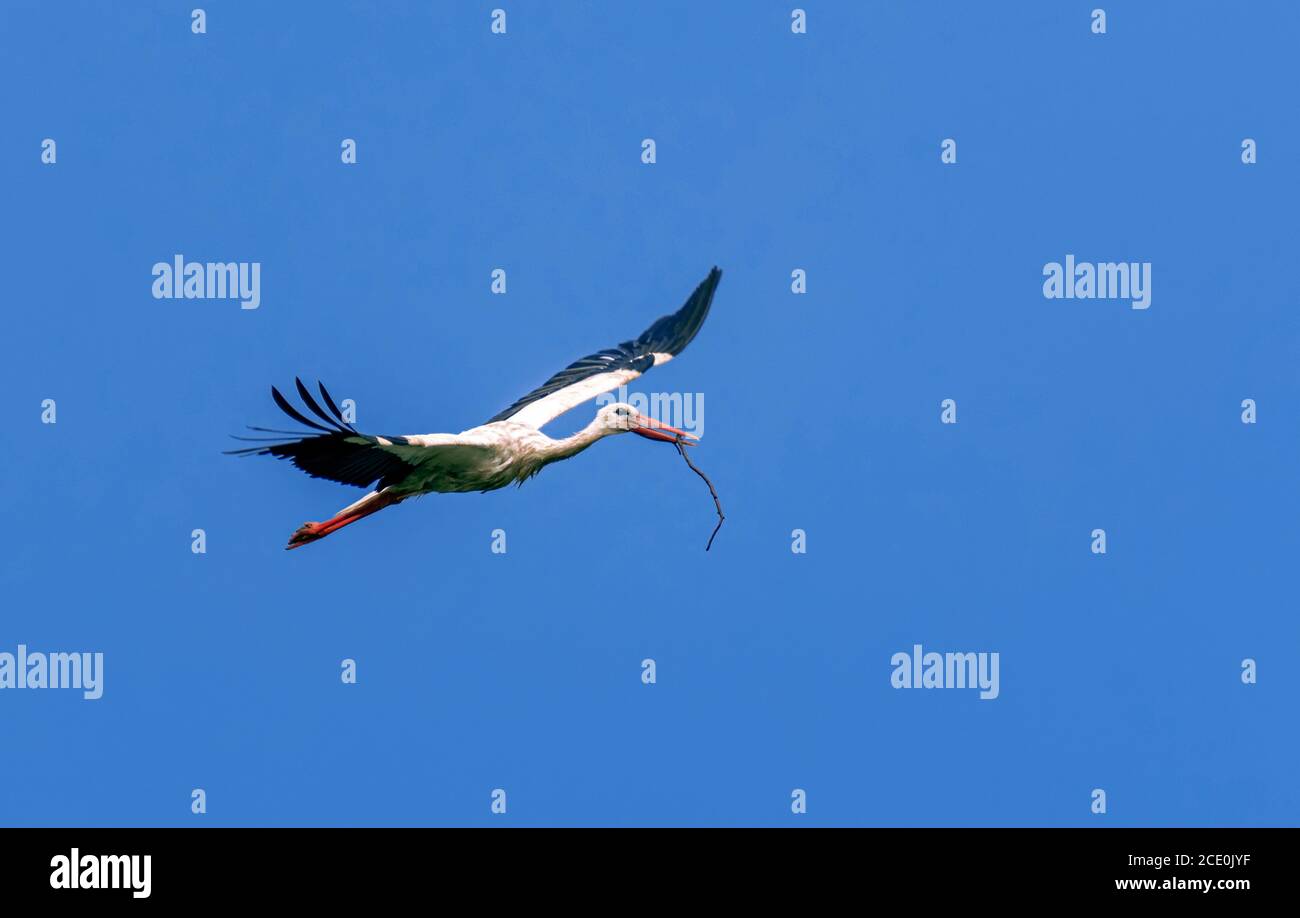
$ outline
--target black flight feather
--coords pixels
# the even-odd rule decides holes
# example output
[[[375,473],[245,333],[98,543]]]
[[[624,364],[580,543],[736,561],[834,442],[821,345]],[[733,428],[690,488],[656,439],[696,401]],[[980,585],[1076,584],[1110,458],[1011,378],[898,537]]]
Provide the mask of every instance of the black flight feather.
[[[675,356],[683,351],[699,331],[708,314],[722,271],[715,266],[678,311],[657,320],[637,338],[579,359],[554,375],[540,386],[522,397],[509,407],[491,418],[487,423],[507,420],[530,404],[589,377],[621,369],[629,369],[641,374],[654,365],[654,353],[665,353]]]

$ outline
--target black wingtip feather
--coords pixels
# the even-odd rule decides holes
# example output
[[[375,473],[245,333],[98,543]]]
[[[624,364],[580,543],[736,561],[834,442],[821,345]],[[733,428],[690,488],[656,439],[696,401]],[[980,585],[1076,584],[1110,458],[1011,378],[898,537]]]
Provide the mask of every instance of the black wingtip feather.
[[[319,406],[309,391],[299,378],[295,378],[295,382],[299,395],[308,409],[331,429],[341,432],[347,431]]]
[[[333,414],[339,423],[354,433],[357,432],[355,427],[346,421],[343,416],[337,405],[322,382],[318,381],[318,388],[323,399],[326,405]]]
[[[387,450],[375,437],[361,433],[343,420],[337,405],[321,384],[322,397],[335,417],[326,414],[299,378],[295,380],[297,390],[307,408],[330,426],[323,426],[307,417],[290,403],[274,385],[270,388],[274,401],[285,414],[310,430],[288,431],[250,426],[251,430],[280,435],[273,437],[233,437],[237,440],[258,444],[224,451],[224,455],[243,456],[259,455],[285,459],[309,475],[359,487],[381,487],[402,482],[414,467],[408,460]],[[391,445],[410,445],[404,437],[386,437]]]
[[[287,399],[272,385],[271,390],[273,398],[280,409],[296,421],[310,428],[327,433],[336,432],[331,428],[325,427],[308,419],[289,403]]]
[[[697,334],[707,317],[723,271],[715,265],[678,310],[657,320],[638,337],[579,359],[551,377],[539,387],[526,394],[510,406],[489,419],[488,423],[507,420],[529,405],[559,390],[592,376],[618,369],[632,369],[639,373],[653,366],[653,353],[665,353],[675,356],[681,353]]]

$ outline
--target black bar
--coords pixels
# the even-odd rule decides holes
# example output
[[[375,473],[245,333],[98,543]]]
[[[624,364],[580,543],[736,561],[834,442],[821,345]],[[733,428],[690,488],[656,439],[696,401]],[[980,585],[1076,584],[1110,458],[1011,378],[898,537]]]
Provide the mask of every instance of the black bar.
[[[0,831],[0,890],[7,903],[29,899],[72,905],[116,900],[211,905],[261,902],[375,903],[375,895],[428,897],[432,890],[522,891],[531,878],[550,888],[567,883],[574,891],[623,883],[633,898],[649,884],[661,893],[683,884],[703,882],[746,898],[763,895],[771,884],[830,890],[842,887],[864,897],[924,894],[924,902],[970,902],[973,890],[986,902],[1185,904],[1201,902],[1223,907],[1286,894],[1297,831],[1290,829],[809,829],[801,831],[632,829],[610,830],[399,829],[58,829]],[[71,859],[74,848],[87,881],[118,871],[119,889],[56,888],[51,884],[70,879],[58,858]],[[125,873],[124,861],[102,861],[106,855],[149,855],[147,898],[143,876]]]

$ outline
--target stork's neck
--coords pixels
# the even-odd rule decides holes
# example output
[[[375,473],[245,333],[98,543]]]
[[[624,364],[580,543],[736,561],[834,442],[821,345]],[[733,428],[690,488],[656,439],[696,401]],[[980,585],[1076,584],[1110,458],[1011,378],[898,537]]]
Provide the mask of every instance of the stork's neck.
[[[548,461],[569,458],[584,450],[598,440],[614,431],[607,427],[598,415],[583,429],[568,437],[552,441],[543,451]]]

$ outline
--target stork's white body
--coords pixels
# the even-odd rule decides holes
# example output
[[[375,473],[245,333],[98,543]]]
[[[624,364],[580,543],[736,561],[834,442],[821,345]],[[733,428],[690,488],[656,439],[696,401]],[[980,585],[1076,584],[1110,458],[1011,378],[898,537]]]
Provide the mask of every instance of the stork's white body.
[[[435,433],[403,436],[412,447],[428,451],[428,456],[404,482],[373,491],[335,514],[335,518],[367,513],[423,493],[487,492],[527,480],[548,463],[569,457],[597,440],[599,435],[578,440],[586,431],[565,440],[556,440],[532,428],[505,420],[473,428],[457,434]]]
[[[604,426],[599,415],[589,426],[570,437],[557,440],[531,427],[512,421],[501,421],[475,427],[457,434],[435,433],[403,437],[412,447],[430,451],[406,481],[387,490],[407,496],[420,493],[489,491],[522,482],[535,475],[547,464],[576,455],[606,434],[619,432],[617,428]]]

